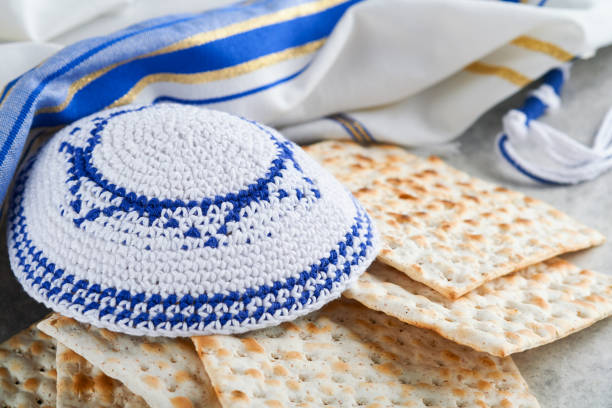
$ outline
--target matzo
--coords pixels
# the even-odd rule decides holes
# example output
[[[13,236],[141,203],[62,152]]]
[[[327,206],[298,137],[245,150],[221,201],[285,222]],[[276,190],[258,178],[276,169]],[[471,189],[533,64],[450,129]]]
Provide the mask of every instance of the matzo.
[[[351,142],[329,141],[306,147],[307,151],[351,190],[375,220],[383,240],[383,247],[378,259],[399,269],[412,278],[429,286],[450,298],[457,298],[485,282],[567,251],[578,250],[602,243],[603,236],[543,202],[472,177],[445,164],[438,158],[423,159],[413,155],[398,147],[382,146],[363,147]]]
[[[369,310],[354,302],[346,301],[333,303],[320,311],[281,326],[257,331],[238,336],[222,336],[194,337],[193,340],[210,376],[215,390],[223,407],[352,407],[363,406],[379,408],[401,406],[428,407],[534,407],[538,405],[511,359],[493,357],[446,340],[433,332],[408,325],[381,313]]]
[[[142,398],[132,393],[120,382],[107,376],[103,372],[73,351],[58,342],[56,359],[57,369],[57,408],[144,408],[149,407]]]
[[[131,336],[93,327],[56,314],[38,324],[39,329],[50,335],[83,357],[110,377],[122,382],[130,391],[142,397],[151,408],[217,407],[218,403],[211,388],[210,381],[189,339],[174,339],[161,337]]]
[[[457,300],[450,300],[383,263],[375,263],[345,295],[360,302],[368,307],[385,313],[407,323],[434,330],[444,337],[479,350],[498,356],[504,356],[551,342],[584,328],[612,314],[612,277],[587,270],[582,270],[563,260],[556,258],[488,282]]]
[[[0,345],[0,408],[8,408],[55,407],[56,395],[56,366],[55,362],[56,342],[50,337],[31,326],[17,334]]]

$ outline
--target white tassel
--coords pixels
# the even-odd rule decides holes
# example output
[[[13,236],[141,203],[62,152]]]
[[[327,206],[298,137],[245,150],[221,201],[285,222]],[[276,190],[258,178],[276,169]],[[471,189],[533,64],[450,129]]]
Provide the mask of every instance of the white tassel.
[[[519,110],[512,110],[503,117],[503,133],[499,136],[497,144],[502,155],[507,161],[524,174],[540,182],[552,184],[574,184],[593,179],[602,173],[612,168],[612,107],[604,119],[591,148],[576,141],[566,134],[546,124],[533,119],[527,122],[527,115]],[[530,94],[550,108],[559,108],[560,100],[554,89],[549,84],[544,84]]]

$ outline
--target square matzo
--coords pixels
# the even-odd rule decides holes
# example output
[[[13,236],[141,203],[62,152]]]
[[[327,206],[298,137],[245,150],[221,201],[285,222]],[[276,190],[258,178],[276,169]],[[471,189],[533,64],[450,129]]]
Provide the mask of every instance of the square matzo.
[[[103,372],[73,351],[62,344],[57,342],[56,362],[57,366],[57,403],[56,408],[147,408],[148,406],[142,398],[132,393],[120,382],[107,376]]]
[[[612,314],[612,276],[580,269],[566,261],[556,258],[488,282],[457,300],[450,300],[389,266],[379,263],[374,263],[352,288],[346,291],[343,295],[357,300],[368,307],[385,313],[407,323],[434,330],[444,337],[479,350],[498,356],[504,356],[555,341],[588,326]]]
[[[226,408],[255,406],[260,407],[393,407],[400,406],[423,407],[537,407],[538,405],[511,359],[495,357],[475,351],[447,340],[430,331],[411,326],[378,312],[368,310],[353,301],[333,302],[321,311],[282,325],[237,336],[219,335],[193,338],[221,403]]]
[[[38,324],[38,328],[80,355],[107,375],[121,382],[133,393],[143,398],[151,408],[193,408],[197,407],[216,408],[218,404],[203,366],[199,360],[192,343],[188,339],[140,336],[132,336],[97,328],[56,314]]]
[[[562,253],[581,249],[602,243],[605,237],[545,203],[470,176],[447,165],[435,157],[424,159],[413,155],[401,148],[379,145],[364,147],[351,142],[328,141],[305,147],[307,151],[351,190],[375,220],[383,241],[383,248],[378,258],[450,298],[457,298],[487,281]]]
[[[56,346],[55,340],[40,331],[34,325],[15,335],[0,345],[0,407],[19,408],[28,408],[35,407],[48,408],[55,407],[56,399],[56,366],[55,362]]]

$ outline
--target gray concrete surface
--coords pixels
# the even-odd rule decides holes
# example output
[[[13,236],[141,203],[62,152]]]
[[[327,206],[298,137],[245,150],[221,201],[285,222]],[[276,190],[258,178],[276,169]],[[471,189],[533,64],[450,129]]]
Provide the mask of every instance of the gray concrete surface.
[[[551,344],[512,356],[543,408],[576,407],[612,408],[612,319],[607,319],[588,329]],[[486,114],[459,139],[460,147],[458,151],[433,150],[453,165],[472,174],[524,192],[551,203],[589,225],[597,228],[609,237],[612,237],[612,171],[594,181],[571,187],[548,187],[536,186],[513,177],[500,163],[494,152],[494,138],[500,127],[500,119],[507,110],[520,104],[524,98],[524,92],[498,105]],[[586,142],[590,141],[601,119],[612,102],[612,48],[601,51],[593,60],[576,62],[571,81],[566,85],[563,110],[548,117],[546,121]],[[46,315],[48,311],[31,299],[23,292],[10,271],[6,257],[6,247],[2,243],[0,253],[0,341]],[[602,246],[567,257],[580,266],[612,274],[612,243],[608,242]],[[421,153],[428,153],[427,149],[421,149]]]

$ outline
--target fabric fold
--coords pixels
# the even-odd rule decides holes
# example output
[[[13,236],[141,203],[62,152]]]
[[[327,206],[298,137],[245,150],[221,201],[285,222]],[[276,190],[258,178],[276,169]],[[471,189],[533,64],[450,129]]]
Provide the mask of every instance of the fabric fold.
[[[86,39],[64,49],[5,87],[0,105],[0,117],[4,123],[0,131],[0,197],[4,197],[19,160],[27,146],[28,135],[63,126],[102,109],[130,103],[141,104],[179,102],[227,111],[280,128],[288,137],[300,143],[318,139],[358,137],[410,146],[445,142],[455,138],[491,106],[575,56],[587,55],[606,42],[600,14],[612,16],[612,8],[598,3],[568,10],[550,1],[545,8],[495,1],[416,0],[412,1],[305,0],[273,1],[234,4],[200,13],[160,17],[105,36]],[[588,17],[593,10],[600,12],[597,19]],[[587,21],[601,22],[588,29]]]

